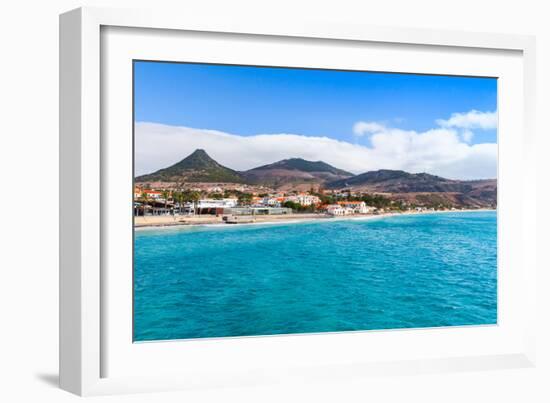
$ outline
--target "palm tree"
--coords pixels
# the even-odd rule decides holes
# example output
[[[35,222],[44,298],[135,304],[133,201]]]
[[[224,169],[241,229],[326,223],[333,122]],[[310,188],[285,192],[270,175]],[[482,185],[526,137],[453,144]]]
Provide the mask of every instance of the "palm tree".
[[[178,193],[178,197],[179,209],[181,215],[183,204],[185,203],[185,199],[183,191]]]
[[[168,198],[170,194],[170,192],[166,190],[163,190],[162,193],[162,195],[164,199],[164,205],[165,211],[167,210],[167,206]]]
[[[174,215],[175,217],[176,208],[176,204],[178,204],[181,210],[180,196],[180,192],[176,191],[173,191],[172,193],[173,207]]]
[[[199,192],[195,191],[194,191],[190,193],[190,201],[192,201],[194,206],[194,213],[195,215],[197,210],[198,204],[199,199],[200,201],[201,196]],[[199,214],[200,216],[200,211]]]
[[[143,214],[145,220],[146,212],[146,208],[149,200],[147,191],[146,193],[144,190],[141,194],[141,198],[143,202]]]

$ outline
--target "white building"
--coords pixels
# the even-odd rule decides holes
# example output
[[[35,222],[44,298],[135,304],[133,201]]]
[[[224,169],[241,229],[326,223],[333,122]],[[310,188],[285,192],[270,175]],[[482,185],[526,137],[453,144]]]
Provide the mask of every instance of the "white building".
[[[146,195],[148,199],[154,200],[158,200],[162,199],[162,193],[163,192],[146,189],[144,190],[138,191],[134,190],[134,196],[137,200],[137,198],[141,198],[144,193]]]
[[[275,197],[271,197],[267,196],[268,197],[264,197],[261,201],[261,203],[263,206],[276,207],[280,207],[281,203]]]
[[[363,201],[341,201],[343,202],[338,202],[339,205],[345,208],[352,210],[354,214],[366,214],[374,212],[374,208],[366,205],[367,204]]]
[[[231,208],[236,207],[238,203],[238,199],[234,198],[226,198],[224,199],[203,199],[199,200],[195,203],[191,202],[184,203],[181,212],[188,214],[217,214],[225,208]]]
[[[320,201],[319,197],[313,195],[303,194],[299,194],[301,195],[288,196],[284,198],[284,201],[289,201],[305,206],[315,205],[320,203]]]
[[[197,202],[197,208],[201,209],[216,208],[227,208],[236,207],[239,199],[233,198],[225,198],[223,199],[202,199]]]
[[[348,213],[347,209],[338,204],[332,204],[334,205],[329,205],[325,208],[327,208],[327,213],[334,216],[343,216],[348,214]]]

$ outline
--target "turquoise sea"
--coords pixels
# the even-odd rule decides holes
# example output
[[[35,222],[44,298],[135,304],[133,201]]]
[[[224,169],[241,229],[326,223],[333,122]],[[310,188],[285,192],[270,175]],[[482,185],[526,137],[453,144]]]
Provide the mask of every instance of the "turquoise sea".
[[[497,318],[497,221],[495,211],[482,211],[384,217],[366,220],[344,220],[330,219],[314,222],[250,225],[228,225],[135,230],[134,295],[134,341],[141,341],[236,336],[470,325],[496,324]]]

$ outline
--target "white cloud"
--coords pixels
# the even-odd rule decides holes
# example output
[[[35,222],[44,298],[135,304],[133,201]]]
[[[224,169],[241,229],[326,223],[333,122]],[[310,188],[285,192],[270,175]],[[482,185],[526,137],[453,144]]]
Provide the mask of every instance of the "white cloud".
[[[467,144],[456,129],[448,128],[440,128],[422,132],[408,131],[372,125],[367,127],[373,129],[370,146],[354,144],[325,137],[314,137],[295,134],[260,134],[252,136],[241,136],[218,131],[180,127],[151,123],[136,123],[135,128],[135,147],[136,175],[148,173],[175,163],[182,159],[198,148],[204,148],[209,155],[220,163],[235,170],[245,170],[287,158],[298,157],[313,161],[322,160],[334,166],[357,174],[371,170],[384,169],[400,169],[411,172],[426,172],[450,178],[463,179],[494,178],[496,174],[497,144]]]
[[[363,136],[369,134],[380,132],[386,130],[385,126],[379,123],[375,122],[371,122],[357,121],[353,126],[353,133],[357,136]]]
[[[470,130],[464,130],[461,134],[462,139],[467,143],[470,143],[474,135],[474,133]]]
[[[447,128],[477,129],[489,130],[490,129],[496,129],[497,125],[497,112],[481,112],[476,110],[472,110],[465,113],[453,113],[450,118],[446,120],[444,119],[439,119],[435,122],[442,127]]]

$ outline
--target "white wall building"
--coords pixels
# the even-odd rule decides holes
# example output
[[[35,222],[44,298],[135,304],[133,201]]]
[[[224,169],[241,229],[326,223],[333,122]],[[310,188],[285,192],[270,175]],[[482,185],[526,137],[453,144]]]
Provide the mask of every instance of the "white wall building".
[[[281,203],[274,197],[264,197],[261,201],[261,203],[263,206],[276,207],[280,207]]]
[[[366,205],[367,204],[363,201],[345,201],[337,203],[341,206],[352,210],[353,210],[353,213],[358,214],[366,214],[374,212],[374,208]]]
[[[148,199],[154,200],[158,200],[162,199],[162,192],[158,191],[151,190],[145,189],[147,190],[138,191],[134,190],[134,197],[137,198],[141,198],[142,194],[146,194]]]
[[[204,208],[227,208],[236,207],[239,199],[233,198],[225,198],[223,199],[202,199],[197,202],[197,208],[201,209]]]
[[[304,206],[308,206],[321,203],[319,197],[312,195],[305,194],[301,194],[299,195],[289,196],[285,197],[284,201],[289,201],[300,204],[300,205]]]
[[[366,214],[374,212],[374,208],[366,205],[365,202],[360,201],[354,202],[339,202],[336,204],[328,205],[326,208],[328,214],[336,216],[341,216],[357,214]]]
[[[327,208],[327,213],[334,216],[342,216],[347,215],[347,209],[338,204],[334,204],[332,205],[328,205]]]

